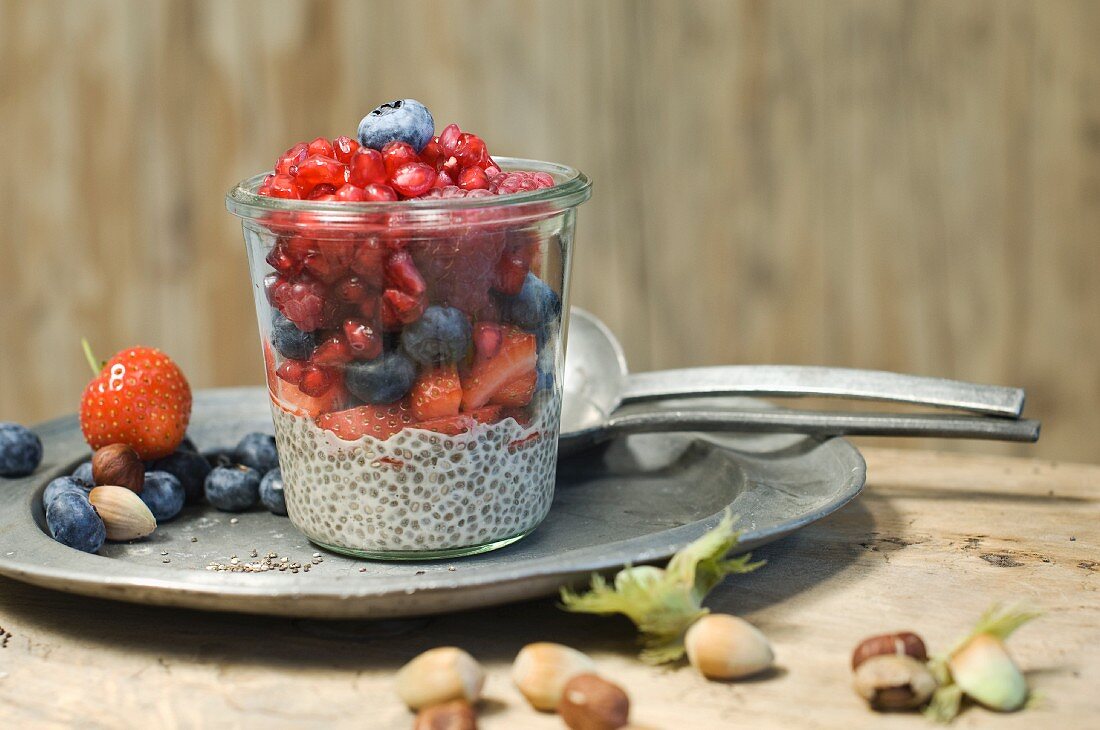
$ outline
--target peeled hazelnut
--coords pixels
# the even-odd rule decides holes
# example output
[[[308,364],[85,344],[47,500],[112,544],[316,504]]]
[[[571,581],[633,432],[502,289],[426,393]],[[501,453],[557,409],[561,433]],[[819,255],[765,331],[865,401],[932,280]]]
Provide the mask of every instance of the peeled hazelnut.
[[[107,485],[94,488],[89,495],[89,500],[104,523],[107,539],[114,541],[127,541],[146,537],[156,529],[156,521],[149,509],[137,494],[120,486]]]
[[[479,699],[485,677],[483,669],[474,658],[464,651],[455,647],[439,647],[420,654],[399,670],[396,677],[396,692],[409,708],[415,711],[427,707],[459,699],[474,703]]]
[[[734,616],[722,614],[709,614],[695,621],[685,634],[684,643],[690,663],[702,674],[709,679],[729,680],[749,676],[771,667],[774,661],[774,654],[770,645],[763,633],[746,621]]]
[[[420,710],[415,719],[413,730],[477,730],[477,719],[475,711],[471,704],[463,700],[455,700],[445,703],[431,706]]]
[[[565,684],[558,710],[564,723],[573,730],[617,730],[627,725],[629,712],[629,698],[619,686],[590,673],[576,675]]]
[[[135,450],[127,444],[118,443],[102,447],[94,453],[92,460],[92,470],[94,483],[99,486],[108,485],[124,487],[138,494],[143,490],[145,469],[142,461]]]
[[[951,657],[948,663],[952,678],[965,694],[990,709],[1007,712],[1017,710],[1025,704],[1029,693],[1027,682],[1000,639],[990,634],[984,633],[976,635]]]
[[[571,678],[581,673],[596,673],[595,663],[583,653],[564,645],[546,642],[537,642],[523,647],[514,660],[511,677],[516,686],[534,708],[541,711],[555,711],[561,699],[562,689]]]
[[[923,662],[927,660],[927,652],[923,640],[913,632],[897,632],[895,633],[873,636],[863,640],[855,649],[852,656],[851,665],[853,670],[857,669],[862,662],[873,656],[892,654],[908,656]]]
[[[865,659],[854,672],[854,687],[857,693],[870,703],[871,707],[877,710],[899,710],[914,709],[925,703],[937,688],[937,682],[925,664],[910,656],[893,654],[882,654]]]

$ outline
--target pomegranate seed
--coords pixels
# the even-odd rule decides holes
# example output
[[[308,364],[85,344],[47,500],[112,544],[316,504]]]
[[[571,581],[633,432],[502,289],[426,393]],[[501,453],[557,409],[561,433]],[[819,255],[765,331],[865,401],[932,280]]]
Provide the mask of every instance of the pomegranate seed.
[[[288,244],[282,240],[278,240],[272,248],[265,258],[266,262],[281,274],[292,275],[298,272],[301,267],[301,261],[294,258],[288,249]]]
[[[298,143],[286,151],[277,161],[274,169],[277,174],[281,174],[293,176],[297,170],[297,166],[309,156],[308,146],[304,143]]]
[[[332,145],[334,152],[334,156],[337,160],[346,165],[350,163],[351,158],[360,146],[358,142],[346,136],[340,136],[333,140]]]
[[[459,198],[467,196],[467,191],[454,185],[450,185],[441,189],[441,198]]]
[[[308,195],[319,184],[328,184],[335,190],[346,182],[345,178],[346,168],[337,159],[318,155],[311,155],[298,166],[298,170],[295,180],[302,195]]]
[[[363,188],[362,188],[349,183],[344,185],[334,192],[334,197],[338,200],[348,202],[361,202],[366,200],[366,196]]]
[[[452,153],[462,167],[479,166],[487,162],[488,156],[485,142],[475,135],[467,133],[463,133],[455,145]]]
[[[352,271],[361,277],[363,284],[369,288],[379,290],[383,287],[384,279],[384,265],[387,254],[377,239],[371,238],[363,241],[358,244],[349,265]]]
[[[420,152],[419,156],[421,161],[431,166],[438,171],[440,169],[445,158],[442,148],[437,138],[433,138]]]
[[[432,187],[443,189],[449,186],[454,186],[454,181],[450,174],[445,171],[440,171],[437,175],[436,180]]]
[[[330,366],[339,366],[349,362],[353,359],[353,354],[348,342],[342,333],[335,332],[322,340],[314,350],[311,359],[315,364]]]
[[[497,175],[501,172],[500,168],[495,164],[490,164],[484,168],[484,171],[489,179]]]
[[[538,184],[540,188],[554,187],[555,183],[555,179],[549,173],[543,172],[534,172],[533,177]]]
[[[494,194],[486,189],[476,189],[468,191],[466,198],[471,198],[490,197]]]
[[[392,178],[397,169],[410,163],[419,162],[419,158],[414,148],[406,142],[394,140],[383,146],[381,153],[384,162],[388,177]]]
[[[362,321],[348,318],[343,324],[343,333],[355,359],[373,359],[381,355],[383,348],[382,334],[373,327]]]
[[[293,177],[287,174],[277,174],[269,184],[269,191],[268,195],[275,198],[294,199],[300,199],[301,195]]]
[[[386,289],[382,296],[382,315],[384,328],[388,330],[398,329],[402,325],[410,324],[421,318],[426,306],[426,301],[423,296],[417,297],[395,289]]]
[[[518,295],[522,288],[531,262],[518,252],[506,252],[497,264],[495,272],[496,277],[494,287],[500,293],[510,296]]]
[[[332,387],[334,379],[332,374],[328,369],[311,364],[305,367],[299,382],[298,386],[302,393],[311,397],[319,397],[325,394]]]
[[[364,193],[367,201],[380,202],[394,202],[398,200],[398,196],[395,190],[388,185],[375,183],[372,183],[365,186]]]
[[[450,156],[445,160],[442,168],[442,172],[446,172],[452,179],[456,178],[462,167],[456,157]]]
[[[308,155],[318,155],[331,158],[335,158],[335,152],[331,143],[326,139],[322,137],[318,137],[308,144]]]
[[[498,353],[503,341],[503,330],[500,324],[485,322],[480,322],[473,328],[473,339],[477,360],[486,360],[492,358]]]
[[[426,290],[426,283],[413,262],[412,256],[406,251],[401,250],[392,254],[386,263],[385,272],[387,285],[415,297],[423,294]]]
[[[463,168],[458,177],[457,186],[465,190],[486,189],[489,184],[488,178],[485,172],[481,168],[474,166]]]
[[[359,311],[364,320],[375,322],[381,315],[381,299],[376,296],[371,296],[364,300],[360,305]]]
[[[436,172],[431,166],[420,162],[416,162],[401,166],[391,175],[391,185],[399,193],[407,197],[416,197],[428,191],[434,183],[437,177]]]
[[[351,276],[339,283],[334,290],[338,299],[344,302],[354,304],[358,304],[366,300],[370,293],[370,289],[360,277],[355,276]]]
[[[438,138],[439,145],[447,156],[451,156],[455,153],[455,148],[460,138],[462,133],[459,127],[455,124],[450,124],[441,132]]]
[[[316,200],[321,198],[324,196],[331,196],[336,192],[337,188],[333,185],[326,183],[322,183],[313,188],[310,192],[307,197],[310,200]]]
[[[433,186],[430,190],[419,197],[419,199],[431,199],[442,198],[442,190],[438,187]]]
[[[278,377],[287,382],[296,386],[301,382],[302,376],[308,364],[299,360],[287,359],[277,368],[276,373]]]
[[[348,164],[349,168],[348,181],[357,186],[364,187],[372,183],[384,183],[387,179],[386,167],[380,152],[369,148],[360,148],[352,156]]]

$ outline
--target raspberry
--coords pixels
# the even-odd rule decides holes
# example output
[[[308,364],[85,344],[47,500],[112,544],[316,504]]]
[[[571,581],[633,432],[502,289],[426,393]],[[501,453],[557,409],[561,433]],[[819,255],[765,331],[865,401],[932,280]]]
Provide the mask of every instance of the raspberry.
[[[381,334],[376,328],[360,320],[352,319],[346,319],[343,324],[342,330],[352,355],[356,359],[373,359],[381,355],[383,348],[383,342]]]
[[[407,251],[401,250],[392,254],[386,262],[385,273],[386,281],[389,286],[412,296],[416,297],[424,293],[426,289],[425,281],[416,267],[411,256]]]
[[[489,183],[487,175],[480,167],[473,166],[463,168],[458,177],[457,183],[458,187],[468,191],[476,189],[487,189]]]
[[[378,202],[393,202],[398,200],[398,196],[394,189],[388,185],[375,183],[372,183],[365,186],[364,193],[367,201]]]
[[[366,200],[366,195],[364,189],[348,183],[336,190],[334,194],[337,200],[345,202],[362,202]]]
[[[324,184],[331,185],[334,190],[346,183],[345,176],[346,168],[337,160],[330,157],[318,155],[311,155],[298,165],[298,169],[295,181],[301,194],[308,195],[317,185]]]
[[[318,137],[309,143],[307,147],[309,155],[319,155],[331,158],[335,158],[335,152],[331,143],[323,137]]]
[[[491,299],[489,291],[495,281],[495,269],[504,249],[505,242],[502,234],[476,231],[469,236],[425,241],[412,249],[414,263],[427,284],[429,297],[433,303],[455,307],[478,319],[491,315]],[[444,188],[443,197],[448,197],[448,190]],[[467,192],[457,188],[466,196]]]
[[[435,182],[437,176],[435,170],[430,166],[421,162],[414,162],[399,167],[392,173],[390,181],[393,188],[402,195],[409,198],[417,197],[428,191]]]
[[[310,332],[321,328],[330,312],[331,306],[326,299],[326,290],[323,284],[308,275],[304,275],[289,285],[285,292],[279,290],[277,293],[282,312],[299,329],[304,332]]]
[[[292,176],[296,174],[297,168],[309,155],[308,146],[304,143],[298,143],[286,151],[277,161],[274,168],[275,173]]]
[[[348,163],[349,167],[348,181],[358,187],[365,187],[373,183],[384,183],[387,179],[387,171],[381,153],[369,148],[360,148],[352,156]]]
[[[408,164],[419,162],[419,158],[414,148],[406,142],[398,141],[394,141],[386,144],[381,151],[382,157],[388,177],[392,179],[396,171],[401,167]]]
[[[351,158],[360,147],[359,142],[346,136],[341,136],[334,139],[332,145],[334,152],[334,156],[337,160],[346,165],[350,163]]]

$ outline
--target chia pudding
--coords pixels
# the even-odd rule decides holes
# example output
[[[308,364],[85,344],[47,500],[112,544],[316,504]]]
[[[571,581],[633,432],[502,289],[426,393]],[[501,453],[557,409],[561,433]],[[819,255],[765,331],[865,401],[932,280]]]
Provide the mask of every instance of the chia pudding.
[[[241,218],[247,246],[289,517],[312,541],[349,554],[387,559],[453,556],[498,548],[532,531],[548,513],[553,496],[564,355],[563,337],[576,206],[589,198],[590,182],[575,169],[544,162],[491,157],[483,140],[451,124],[437,134],[430,111],[414,99],[384,103],[361,120],[357,136],[299,143],[278,158],[271,172],[244,180],[227,197],[227,208]]]

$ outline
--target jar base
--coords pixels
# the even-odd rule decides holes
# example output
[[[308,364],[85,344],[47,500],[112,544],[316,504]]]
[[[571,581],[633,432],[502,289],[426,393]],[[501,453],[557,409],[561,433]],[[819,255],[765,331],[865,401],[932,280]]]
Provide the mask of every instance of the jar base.
[[[431,560],[440,560],[477,555],[499,549],[517,542],[533,532],[535,527],[516,535],[483,544],[436,550],[398,550],[394,551],[366,550],[333,545],[309,538],[314,544],[329,551],[360,559],[379,561],[405,561],[409,562]]]

